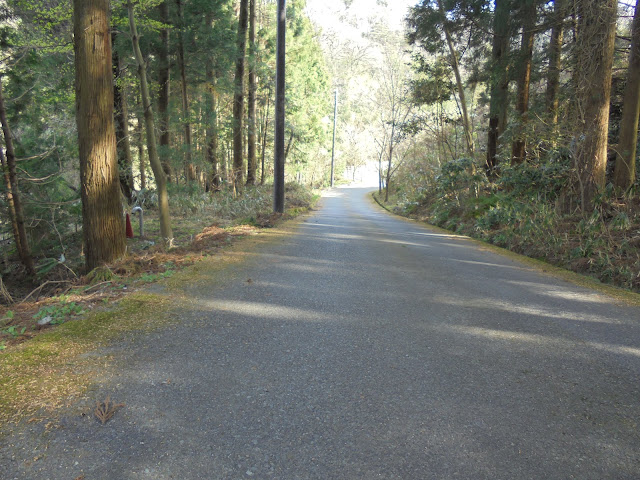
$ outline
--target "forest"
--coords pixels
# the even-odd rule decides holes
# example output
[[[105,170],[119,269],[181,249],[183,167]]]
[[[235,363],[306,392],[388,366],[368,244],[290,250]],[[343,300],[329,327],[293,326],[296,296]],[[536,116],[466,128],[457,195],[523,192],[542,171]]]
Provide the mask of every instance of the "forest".
[[[0,114],[3,132],[0,236],[2,254],[0,280],[0,302],[11,303],[46,282],[52,291],[71,285],[89,273],[89,282],[112,277],[113,263],[126,255],[133,259],[149,252],[170,252],[189,247],[205,227],[224,230],[241,224],[256,225],[268,223],[271,206],[269,191],[273,175],[273,135],[276,32],[276,4],[272,1],[75,1],[6,1],[0,13],[2,64],[0,75]],[[305,204],[310,194],[294,185],[323,185],[329,177],[324,168],[329,127],[322,119],[330,108],[329,79],[321,48],[302,1],[290,2],[287,13],[288,46],[286,152],[288,182],[289,209]],[[136,239],[128,240],[134,229],[124,222],[125,211],[136,226]]]
[[[387,152],[386,189],[379,197],[398,212],[555,264],[628,289],[640,290],[640,203],[636,163],[638,119],[640,108],[640,12],[637,5],[609,0],[544,1],[532,0],[461,1],[436,0],[421,2],[409,10],[407,38],[413,75],[410,81],[411,112],[400,126],[401,153]]]
[[[315,24],[305,0],[287,1],[287,58],[285,147],[288,208],[307,208],[313,189],[329,185],[333,153],[338,182],[356,181],[372,171],[378,184],[378,201],[389,209],[632,289],[640,289],[640,205],[636,164],[638,117],[640,110],[640,15],[636,5],[610,0],[424,0],[408,8],[401,26],[388,21],[389,2],[377,0],[365,11],[358,2],[342,0],[339,14],[329,26]],[[74,0],[7,0],[0,11],[0,100],[2,183],[0,187],[0,302],[9,305],[45,284],[52,293],[79,283],[90,285],[133,272],[156,276],[175,267],[176,259],[167,254],[188,249],[207,231],[227,237],[242,226],[261,227],[273,223],[270,192],[273,176],[276,26],[275,0]],[[136,235],[125,225],[124,212],[129,213]],[[140,267],[141,258],[152,258],[153,267]],[[338,125],[332,149],[333,120]],[[123,256],[138,264],[122,264]]]

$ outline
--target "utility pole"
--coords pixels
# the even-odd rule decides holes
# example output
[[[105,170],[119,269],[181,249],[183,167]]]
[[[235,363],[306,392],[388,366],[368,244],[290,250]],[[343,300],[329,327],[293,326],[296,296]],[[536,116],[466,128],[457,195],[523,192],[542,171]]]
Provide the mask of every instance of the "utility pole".
[[[285,188],[284,184],[285,144],[285,64],[286,14],[286,0],[278,0],[277,7],[277,41],[276,64],[276,92],[275,115],[274,161],[274,213],[284,213]]]
[[[332,148],[331,169],[330,186],[333,187],[334,185],[334,171],[335,149],[336,126],[337,122],[338,102],[338,89],[335,90],[334,109],[334,114],[333,135]]]

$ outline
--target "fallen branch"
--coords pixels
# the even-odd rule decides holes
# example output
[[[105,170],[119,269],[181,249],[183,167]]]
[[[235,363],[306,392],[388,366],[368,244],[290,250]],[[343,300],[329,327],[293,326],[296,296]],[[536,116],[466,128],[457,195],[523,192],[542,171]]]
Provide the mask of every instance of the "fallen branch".
[[[30,293],[21,301],[18,303],[21,304],[25,302],[33,295],[40,292],[46,285],[51,284],[68,283],[72,283],[72,281],[68,280],[63,280],[59,281],[47,281],[42,284],[35,289]]]
[[[82,293],[86,293],[91,290],[102,285],[115,283],[114,282],[113,280],[107,280],[88,287],[82,291],[84,292]]]

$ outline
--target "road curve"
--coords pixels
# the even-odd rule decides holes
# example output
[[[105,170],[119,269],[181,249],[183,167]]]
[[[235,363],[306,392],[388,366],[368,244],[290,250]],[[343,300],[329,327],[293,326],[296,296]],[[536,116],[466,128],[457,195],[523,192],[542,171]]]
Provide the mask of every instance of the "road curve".
[[[495,254],[462,237],[443,234],[390,215],[372,203],[364,189],[331,190],[315,213],[305,219],[284,242],[267,245],[217,286],[194,285],[180,325],[118,345],[103,354],[120,356],[127,367],[99,387],[127,405],[104,428],[88,418],[69,416],[58,429],[45,433],[36,425],[0,449],[0,479],[244,479],[639,479],[640,475],[640,308],[621,305],[603,295],[546,275],[512,259]]]

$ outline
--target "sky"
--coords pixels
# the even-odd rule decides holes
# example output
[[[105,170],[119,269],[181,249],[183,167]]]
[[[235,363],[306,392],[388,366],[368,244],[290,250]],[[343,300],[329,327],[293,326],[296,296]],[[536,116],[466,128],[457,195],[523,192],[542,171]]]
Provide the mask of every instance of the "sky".
[[[349,37],[359,36],[359,31],[370,16],[385,19],[390,28],[402,30],[404,25],[403,21],[409,7],[416,4],[419,0],[346,0],[350,5],[348,9],[345,5],[345,0],[310,0],[307,4],[307,11],[312,21],[326,31],[333,30]],[[346,18],[351,16],[351,22]]]

